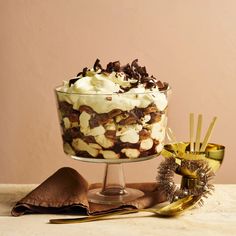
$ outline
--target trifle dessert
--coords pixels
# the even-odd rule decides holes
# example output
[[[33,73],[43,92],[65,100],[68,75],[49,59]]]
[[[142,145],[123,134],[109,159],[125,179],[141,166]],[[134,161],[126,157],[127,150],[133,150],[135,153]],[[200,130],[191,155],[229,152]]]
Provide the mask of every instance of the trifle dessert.
[[[158,154],[162,151],[165,134],[165,130],[167,123],[167,114],[169,85],[160,81],[153,76],[148,74],[146,68],[139,65],[137,59],[131,63],[121,66],[120,61],[110,62],[104,69],[101,65],[99,60],[97,59],[92,69],[84,68],[76,77],[64,82],[63,85],[56,88],[59,115],[62,132],[63,145],[65,153],[74,156],[86,158],[107,159],[133,159],[151,156]]]

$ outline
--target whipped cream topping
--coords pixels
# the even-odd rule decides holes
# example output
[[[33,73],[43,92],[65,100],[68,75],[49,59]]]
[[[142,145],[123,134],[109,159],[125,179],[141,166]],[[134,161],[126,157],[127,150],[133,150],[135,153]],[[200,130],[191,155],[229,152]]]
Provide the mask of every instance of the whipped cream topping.
[[[121,70],[108,72],[103,70],[100,65],[89,70],[83,71],[83,74],[79,73],[77,77],[72,79],[69,81],[64,81],[63,85],[57,88],[59,101],[65,101],[73,105],[73,108],[77,110],[82,105],[90,106],[96,113],[106,113],[117,108],[123,111],[128,111],[134,109],[135,107],[144,108],[154,102],[159,110],[162,111],[167,107],[167,98],[165,92],[168,88],[168,84],[157,81],[154,76],[149,77],[146,71],[145,67],[139,67],[136,60],[136,69],[145,68],[138,74],[131,71],[130,73]],[[132,68],[128,63],[127,68]]]

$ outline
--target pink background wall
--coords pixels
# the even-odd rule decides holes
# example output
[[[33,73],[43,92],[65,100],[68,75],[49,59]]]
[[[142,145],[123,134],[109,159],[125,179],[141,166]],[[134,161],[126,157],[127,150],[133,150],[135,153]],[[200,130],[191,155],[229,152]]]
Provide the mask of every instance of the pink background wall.
[[[99,1],[83,0],[0,0],[0,45],[1,49],[0,60],[0,76],[1,82],[0,105],[1,109],[0,122],[0,183],[39,183],[61,166],[70,166],[76,168],[91,182],[102,179],[104,165],[83,163],[72,160],[63,154],[53,88],[64,80],[73,76],[85,66],[92,66],[97,56],[105,64],[112,60],[120,60],[125,63],[137,58],[147,67],[149,72],[170,83],[173,89],[173,93],[169,111],[169,124],[175,132],[178,140],[188,140],[188,112],[203,112],[206,127],[214,115],[219,118],[211,141],[225,145],[227,149],[224,165],[216,177],[216,183],[236,183],[235,135],[236,127],[235,116],[236,80],[236,1],[211,0],[180,0],[176,1],[142,0]],[[126,177],[127,181],[151,181],[155,179],[156,171],[160,158],[154,160],[132,164],[125,164]]]

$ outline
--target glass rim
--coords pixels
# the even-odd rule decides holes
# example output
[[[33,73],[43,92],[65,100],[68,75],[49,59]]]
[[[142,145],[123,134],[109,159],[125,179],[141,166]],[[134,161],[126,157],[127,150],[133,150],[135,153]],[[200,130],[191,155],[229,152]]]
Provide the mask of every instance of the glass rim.
[[[165,93],[171,90],[172,89],[171,86],[168,85],[168,88],[164,90],[151,91],[139,92],[134,92],[114,93],[86,93],[72,92],[68,92],[57,90],[62,87],[64,86],[62,85],[59,86],[55,87],[54,90],[57,93],[72,95],[79,95],[81,96],[86,95],[84,96],[89,95],[101,96],[103,95],[116,96],[114,95],[118,96],[127,95],[141,95],[150,94],[161,93]]]

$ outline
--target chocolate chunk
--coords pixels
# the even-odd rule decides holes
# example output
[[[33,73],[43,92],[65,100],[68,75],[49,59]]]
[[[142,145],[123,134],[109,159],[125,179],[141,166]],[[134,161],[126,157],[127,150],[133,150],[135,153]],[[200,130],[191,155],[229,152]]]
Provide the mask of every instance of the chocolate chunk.
[[[138,118],[139,119],[144,116],[143,110],[144,109],[140,108],[135,107],[133,110],[134,113]]]
[[[152,103],[152,104],[145,108],[144,109],[144,113],[145,115],[155,112],[159,111],[158,110],[155,104]]]
[[[100,125],[103,125],[109,122],[110,120],[111,122],[111,119],[107,113],[104,113],[100,114],[93,114],[90,119],[89,122],[89,124],[90,128],[94,128]]]
[[[134,116],[130,116],[124,119],[119,122],[120,125],[127,125],[136,124],[137,122],[137,118],[136,120]]]
[[[110,119],[108,114],[106,113],[102,113],[104,114],[99,114],[98,117],[99,122],[102,126],[103,125],[109,122],[110,121],[112,120]]]
[[[118,140],[115,142],[115,144],[112,149],[113,150],[117,153],[120,153],[123,148],[134,148],[139,149],[140,144],[138,143],[134,143],[136,144],[126,142],[122,142]]]
[[[85,151],[77,151],[76,154],[76,156],[80,157],[89,158],[95,158],[87,152]],[[98,157],[99,156],[95,157],[98,158]]]
[[[146,123],[149,123],[150,124],[159,122],[161,119],[161,114],[158,112],[152,112],[151,114],[150,112],[151,119]]]
[[[128,118],[127,116],[124,120],[123,118],[119,123],[121,125],[128,125],[140,123],[142,122],[140,121],[138,116],[136,115],[134,111],[130,111],[129,113],[128,111]]]
[[[145,129],[143,129],[139,132],[140,140],[146,139],[150,137],[150,132],[147,130]]]
[[[116,130],[107,130],[105,133],[105,135],[106,137],[114,140],[116,137]]]
[[[84,105],[83,105],[79,107],[79,111],[82,113],[84,111],[88,113],[88,114],[92,114],[95,113],[91,107]]]
[[[72,138],[70,134],[71,133],[65,132],[62,136],[63,141],[66,143],[69,142],[67,143],[71,143],[73,139]]]
[[[96,143],[96,141],[94,137],[90,135],[91,136],[83,136],[81,137],[83,141],[85,141],[87,143]]]
[[[122,112],[122,111],[118,109],[115,109],[109,112],[108,113],[109,118],[113,118],[121,114]]]
[[[78,122],[79,120],[79,115],[76,113],[71,113],[68,115],[68,119],[71,121],[69,122]]]
[[[82,133],[81,133],[79,128],[75,127],[74,127],[70,129],[68,129],[68,131],[73,139],[76,138],[78,138],[82,136]]]
[[[154,154],[155,153],[151,153],[150,150],[145,150],[147,151],[140,151],[140,157],[146,157]]]
[[[74,138],[78,138],[82,136],[81,132],[80,132],[79,128],[73,127],[73,128],[65,130],[63,135],[62,137],[65,143],[66,142],[71,143]]]
[[[91,129],[99,126],[100,124],[99,125],[99,120],[94,118],[95,117],[91,117],[89,121],[89,126]]]
[[[139,149],[140,144],[138,143],[133,143],[123,142],[119,144],[121,148],[121,149],[126,148],[132,148]]]
[[[74,111],[76,110],[73,110],[73,106],[70,104],[66,102],[59,102],[59,109],[63,115],[63,116],[67,116]]]
[[[154,142],[154,146],[156,146],[160,144],[161,143],[157,140],[155,139],[153,140]]]

